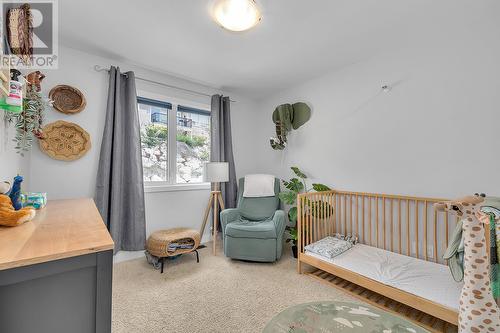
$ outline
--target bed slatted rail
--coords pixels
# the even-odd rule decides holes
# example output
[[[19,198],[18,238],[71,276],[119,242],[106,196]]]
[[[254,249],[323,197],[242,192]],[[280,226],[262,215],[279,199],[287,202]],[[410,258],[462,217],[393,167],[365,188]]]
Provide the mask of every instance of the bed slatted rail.
[[[304,253],[304,247],[324,237],[338,233],[357,236],[360,243],[380,248],[397,253],[429,261],[446,264],[442,257],[448,245],[450,237],[458,220],[448,213],[434,211],[433,204],[444,199],[343,191],[327,191],[300,194],[297,199],[298,215],[298,247],[299,253]]]

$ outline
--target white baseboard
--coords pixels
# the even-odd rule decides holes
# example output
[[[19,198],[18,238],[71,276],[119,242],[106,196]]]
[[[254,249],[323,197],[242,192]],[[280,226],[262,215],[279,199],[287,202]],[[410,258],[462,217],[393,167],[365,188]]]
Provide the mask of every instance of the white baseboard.
[[[117,263],[130,260],[136,259],[141,257],[145,258],[144,253],[144,251],[121,251],[117,253],[116,253],[113,258],[113,263]]]

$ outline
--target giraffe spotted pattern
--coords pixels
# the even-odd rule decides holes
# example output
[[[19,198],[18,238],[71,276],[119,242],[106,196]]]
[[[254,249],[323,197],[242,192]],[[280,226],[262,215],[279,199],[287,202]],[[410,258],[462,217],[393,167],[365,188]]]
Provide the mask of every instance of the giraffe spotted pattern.
[[[474,196],[452,201],[448,201],[441,204],[445,210],[455,214],[463,219],[464,251],[464,285],[462,289],[459,305],[459,333],[467,333],[500,332],[500,311],[492,295],[489,278],[490,266],[488,260],[484,227],[483,223],[479,221],[478,217],[480,208],[480,204],[484,199],[478,196]]]

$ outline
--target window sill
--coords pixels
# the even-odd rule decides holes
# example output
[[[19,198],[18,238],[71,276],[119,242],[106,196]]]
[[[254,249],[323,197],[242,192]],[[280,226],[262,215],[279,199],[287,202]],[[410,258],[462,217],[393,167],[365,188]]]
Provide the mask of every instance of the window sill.
[[[144,193],[167,192],[185,191],[206,190],[210,190],[210,183],[197,183],[195,184],[179,184],[157,185],[152,185],[146,184],[144,187]]]

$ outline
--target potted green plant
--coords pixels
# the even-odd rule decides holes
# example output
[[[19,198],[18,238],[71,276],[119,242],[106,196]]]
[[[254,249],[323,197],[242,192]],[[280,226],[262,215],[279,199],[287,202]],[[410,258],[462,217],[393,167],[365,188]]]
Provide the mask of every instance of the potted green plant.
[[[282,180],[283,185],[287,189],[279,194],[280,199],[287,205],[290,206],[288,213],[289,224],[286,228],[288,235],[285,243],[292,243],[292,251],[294,258],[297,258],[297,242],[298,238],[297,225],[297,211],[296,200],[298,194],[313,191],[320,192],[332,190],[329,187],[323,184],[313,183],[311,188],[308,188],[306,180],[308,176],[296,166],[290,168],[295,175],[289,180]],[[313,205],[316,203],[308,202],[308,205]]]
[[[288,233],[287,240],[286,238],[286,243],[292,243],[292,253],[294,258],[297,258],[297,250],[298,230],[296,229],[298,228],[287,225],[285,229]]]

